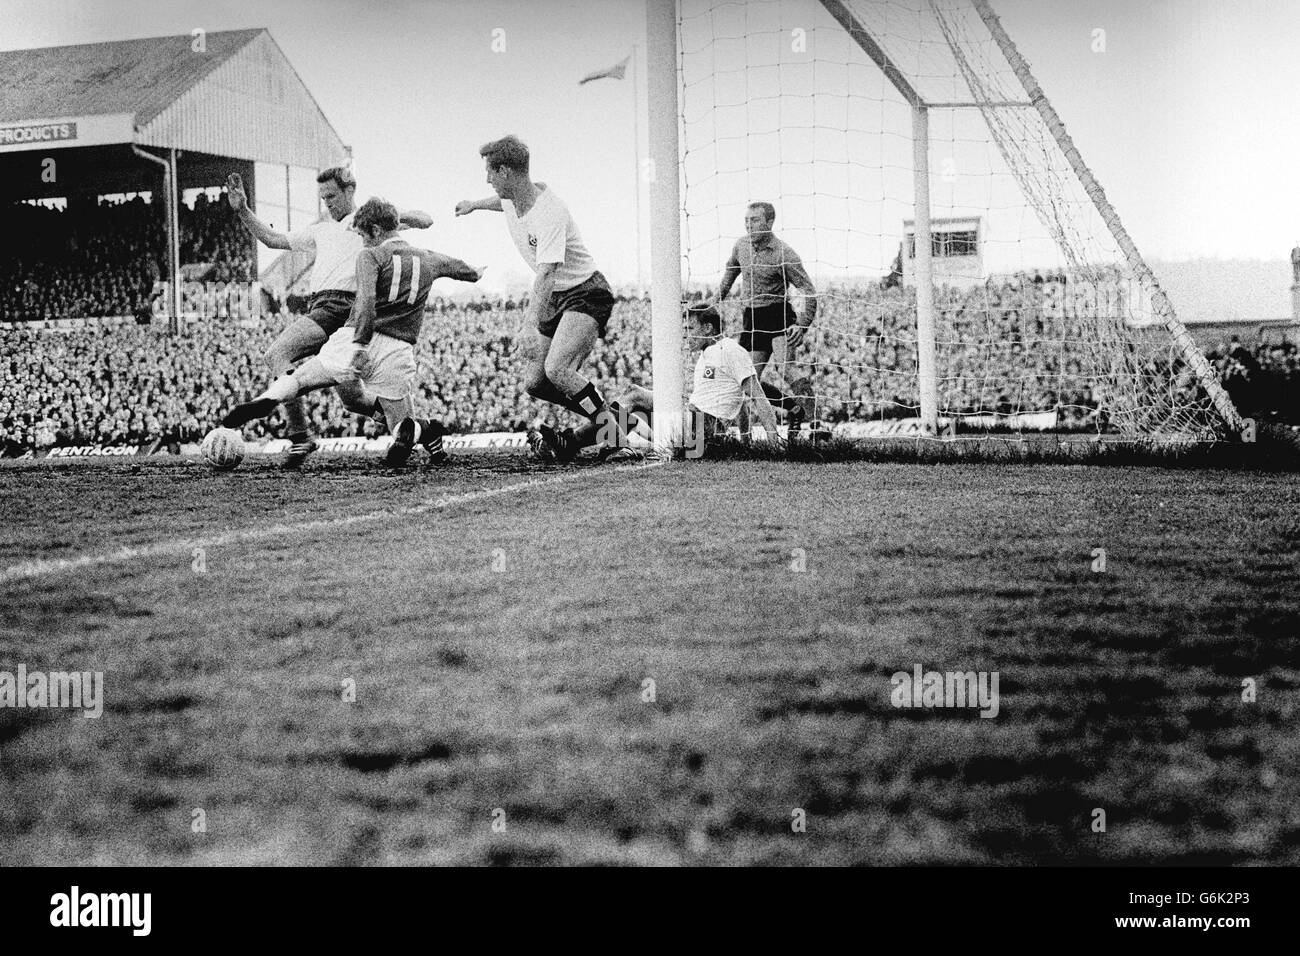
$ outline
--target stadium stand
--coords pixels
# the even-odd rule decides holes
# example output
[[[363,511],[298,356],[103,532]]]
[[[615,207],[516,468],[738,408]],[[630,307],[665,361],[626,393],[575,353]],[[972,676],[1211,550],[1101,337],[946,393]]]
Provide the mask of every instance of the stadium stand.
[[[138,196],[129,200],[100,200],[92,211],[76,214],[40,205],[17,203],[9,208],[8,220],[16,226],[0,237],[0,322],[10,322],[134,315],[150,304],[156,281],[162,276],[161,259],[165,226],[161,203],[147,203]],[[253,279],[255,249],[249,236],[223,209],[200,192],[192,206],[180,204],[181,261],[190,277],[209,282],[249,282]],[[214,309],[204,317],[215,317]]]
[[[109,321],[63,332],[14,326],[0,329],[5,366],[0,381],[0,442],[12,452],[60,445],[123,444],[197,440],[229,407],[254,395],[266,384],[260,357],[288,317],[275,315],[262,322],[194,322],[175,337],[159,327]],[[515,338],[524,320],[522,304],[509,300],[454,303],[435,298],[418,351],[420,370],[417,408],[444,420],[453,432],[518,430],[536,414],[536,406],[520,389]],[[816,347],[830,360],[818,367],[818,392],[847,398],[847,404],[830,409],[829,420],[910,415],[916,396],[891,390],[889,383],[907,378],[872,372],[907,366],[912,361],[905,344],[911,314],[904,290],[875,288],[831,297],[832,307],[868,317],[860,336],[821,339]],[[1005,346],[993,353],[1012,363],[1033,395],[981,395],[979,378],[960,379],[949,388],[950,407],[1014,409],[1019,401],[1088,409],[1088,381],[1076,370],[1036,365],[1034,339],[1049,322],[1034,304],[1033,282],[1003,286],[994,318],[984,310],[964,353],[987,364],[993,339]],[[1300,354],[1293,343],[1233,344],[1208,355],[1244,415],[1300,425]],[[608,338],[595,354],[595,376],[608,390],[650,380],[649,301],[623,298],[616,307]],[[376,433],[377,426],[346,414],[332,393],[316,393],[308,406],[315,428],[326,437]],[[956,292],[947,295],[945,309],[960,314],[964,299]],[[274,418],[249,435],[271,435],[281,427]]]
[[[233,221],[214,191],[233,172],[240,174],[255,200],[279,229],[292,229],[318,216],[315,171],[348,161],[348,150],[267,30],[249,29],[0,52],[0,204],[13,225],[0,242],[0,322],[40,322],[108,316],[165,314],[173,327],[189,313],[215,317],[258,311],[230,304],[230,289],[195,288],[193,283],[242,284],[241,302],[256,301],[263,291],[281,300],[310,262],[265,251],[261,262],[249,237]]]

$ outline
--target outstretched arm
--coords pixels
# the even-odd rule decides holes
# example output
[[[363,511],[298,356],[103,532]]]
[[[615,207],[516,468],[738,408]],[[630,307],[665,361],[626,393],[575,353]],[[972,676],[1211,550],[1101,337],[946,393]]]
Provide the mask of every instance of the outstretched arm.
[[[479,200],[467,200],[459,202],[454,209],[456,217],[467,215],[478,210],[502,212],[501,198],[495,195]]]
[[[445,277],[465,282],[479,282],[487,267],[472,267],[461,260],[438,253],[433,253],[435,260],[435,278]]]
[[[246,192],[239,173],[231,173],[227,180],[227,197],[230,205],[253,236],[261,243],[271,248],[286,250],[290,249],[289,237],[270,228],[255,215],[249,206]]]

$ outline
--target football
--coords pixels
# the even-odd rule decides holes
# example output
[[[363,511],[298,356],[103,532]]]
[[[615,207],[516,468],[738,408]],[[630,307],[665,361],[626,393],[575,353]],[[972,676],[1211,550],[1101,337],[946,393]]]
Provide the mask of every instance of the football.
[[[201,442],[201,452],[203,457],[215,470],[230,470],[238,466],[245,456],[245,444],[240,432],[230,428],[218,427],[209,432]]]

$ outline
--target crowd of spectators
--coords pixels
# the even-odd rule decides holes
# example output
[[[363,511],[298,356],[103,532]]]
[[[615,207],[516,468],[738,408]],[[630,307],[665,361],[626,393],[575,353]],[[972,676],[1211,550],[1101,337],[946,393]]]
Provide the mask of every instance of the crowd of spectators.
[[[287,319],[287,315],[249,323],[190,322],[180,334],[170,336],[163,326],[110,321],[64,331],[0,327],[0,444],[11,450],[59,445],[129,444],[197,440],[232,407],[260,391],[267,382],[262,356]],[[517,305],[470,303],[469,307],[449,306],[429,314],[417,353],[419,376],[417,403],[422,413],[440,417],[453,431],[515,430],[536,415],[534,403],[521,391],[517,342],[523,314]],[[609,383],[649,379],[649,340],[645,306],[639,303],[621,302],[611,323],[610,339],[601,346],[594,366],[599,377]],[[310,395],[307,408],[315,431],[323,437],[378,433],[378,426],[346,413],[331,391]],[[273,435],[280,425],[274,420],[258,423],[245,432],[252,437]]]
[[[123,444],[197,440],[227,409],[259,392],[267,383],[262,355],[289,316],[279,315],[248,322],[192,322],[174,336],[159,327],[107,321],[70,331],[0,328],[0,442],[10,449],[66,444]],[[1027,278],[975,290],[945,289],[937,299],[940,405],[945,414],[1055,410],[1078,422],[1096,414],[1092,390],[1116,348],[1160,374],[1151,356],[1132,344],[1095,345],[1096,294],[1063,295]],[[419,366],[417,407],[457,432],[517,430],[538,414],[538,405],[522,391],[518,345],[525,317],[522,304],[511,300],[458,302],[434,299],[417,352]],[[827,289],[807,354],[818,360],[810,369],[824,419],[913,416],[917,405],[914,315],[911,291],[898,288]],[[1245,346],[1237,342],[1208,355],[1243,415],[1300,423],[1300,355],[1293,344]],[[650,382],[650,307],[647,299],[622,297],[592,360],[593,375],[607,394],[616,394],[623,384]],[[347,414],[332,392],[318,392],[308,400],[316,433],[327,436],[377,434],[378,426]],[[272,435],[281,428],[277,417],[250,430],[251,436]],[[739,322],[728,306],[729,332]],[[1180,387],[1193,387],[1185,374]]]
[[[229,206],[224,199],[210,201],[205,193],[198,193],[192,209],[182,204],[180,214],[182,264],[212,264],[203,278],[208,282],[248,282],[256,280],[253,245],[248,233],[231,214]]]
[[[1300,425],[1300,349],[1292,342],[1258,343],[1252,348],[1245,347],[1235,335],[1225,348],[1213,352],[1209,357],[1234,404],[1246,415],[1266,421]]]
[[[83,202],[69,210],[19,202],[7,207],[8,226],[0,240],[0,322],[134,315],[148,309],[157,280],[164,276],[165,225],[162,204],[135,198],[101,198],[94,206]],[[212,282],[251,281],[254,251],[250,237],[221,207],[199,192],[192,207],[180,204],[181,263],[191,274]]]

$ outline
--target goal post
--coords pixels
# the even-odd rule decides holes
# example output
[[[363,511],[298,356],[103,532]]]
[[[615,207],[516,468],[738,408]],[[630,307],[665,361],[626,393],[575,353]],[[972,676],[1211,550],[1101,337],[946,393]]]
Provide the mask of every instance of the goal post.
[[[656,411],[682,408],[687,359],[683,351],[681,298],[715,291],[749,203],[770,201],[778,208],[774,232],[798,254],[816,286],[818,318],[784,374],[776,368],[764,380],[790,396],[793,381],[811,382],[819,418],[849,438],[879,434],[998,434],[1025,428],[1088,432],[1138,440],[1216,440],[1239,435],[1244,424],[987,0],[647,0],[652,239],[653,369]],[[656,414],[657,445],[681,447],[680,414]],[[727,335],[741,331],[742,306],[734,294],[723,308]]]
[[[677,21],[677,0],[647,0],[647,87],[649,146],[649,160],[644,173],[648,178],[651,224],[651,346],[655,452],[668,456],[684,446],[683,417],[685,412],[682,301],[681,215]]]
[[[933,285],[933,238],[931,220],[929,148],[929,115],[927,106],[917,104],[912,107],[913,126],[914,182],[914,268],[916,295],[916,360],[920,431],[924,436],[938,435],[938,400],[936,370],[936,338]]]

